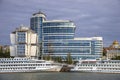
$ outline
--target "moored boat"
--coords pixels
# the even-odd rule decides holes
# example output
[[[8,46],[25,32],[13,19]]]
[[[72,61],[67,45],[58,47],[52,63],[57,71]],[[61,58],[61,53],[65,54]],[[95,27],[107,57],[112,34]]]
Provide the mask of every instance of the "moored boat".
[[[107,73],[120,73],[120,60],[81,60],[74,66],[75,67],[71,69],[71,71],[78,72],[94,72]]]
[[[4,73],[15,72],[48,72],[49,71],[54,72],[58,71],[57,72],[61,71],[61,70],[63,66],[62,64],[58,63],[57,63],[53,61],[40,60],[36,59],[22,58],[0,58],[0,73]]]

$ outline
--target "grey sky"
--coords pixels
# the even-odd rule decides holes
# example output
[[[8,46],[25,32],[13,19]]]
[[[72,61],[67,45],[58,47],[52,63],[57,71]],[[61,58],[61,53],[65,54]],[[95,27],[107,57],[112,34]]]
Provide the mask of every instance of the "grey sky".
[[[9,34],[22,24],[29,26],[30,18],[32,15],[32,14],[41,10],[45,13],[46,13],[48,21],[49,20],[60,19],[67,20],[65,19],[71,20],[75,23],[76,27],[76,32],[75,37],[85,37],[102,36],[104,39],[104,46],[109,45],[115,40],[116,40],[120,41],[120,9],[120,0],[0,0],[0,44],[10,44],[9,35]]]

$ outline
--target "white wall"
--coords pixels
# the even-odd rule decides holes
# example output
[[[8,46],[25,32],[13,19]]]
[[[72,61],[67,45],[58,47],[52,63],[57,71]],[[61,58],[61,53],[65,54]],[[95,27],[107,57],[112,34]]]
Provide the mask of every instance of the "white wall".
[[[31,37],[31,42],[32,44],[36,44],[37,42],[37,34],[32,34]]]
[[[10,34],[11,45],[12,44],[16,44],[15,41],[16,43],[16,38],[15,34]]]
[[[36,52],[37,48],[36,46],[31,46],[31,56],[37,56],[37,50]]]
[[[10,56],[16,56],[16,47],[14,46],[10,46]]]

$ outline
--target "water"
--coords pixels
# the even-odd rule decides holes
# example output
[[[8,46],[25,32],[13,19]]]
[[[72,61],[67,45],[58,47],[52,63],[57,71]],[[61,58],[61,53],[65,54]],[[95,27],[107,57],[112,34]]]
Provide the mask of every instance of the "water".
[[[0,80],[120,80],[120,74],[110,74],[96,73],[69,73],[59,72],[61,73],[57,72],[52,73],[48,72],[50,73],[14,73],[4,74],[0,74]]]

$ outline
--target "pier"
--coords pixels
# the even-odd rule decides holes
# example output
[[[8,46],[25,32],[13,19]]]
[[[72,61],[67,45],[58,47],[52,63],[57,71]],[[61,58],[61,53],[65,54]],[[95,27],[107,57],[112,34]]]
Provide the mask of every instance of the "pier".
[[[70,72],[70,69],[73,68],[73,65],[64,65],[60,72]]]

